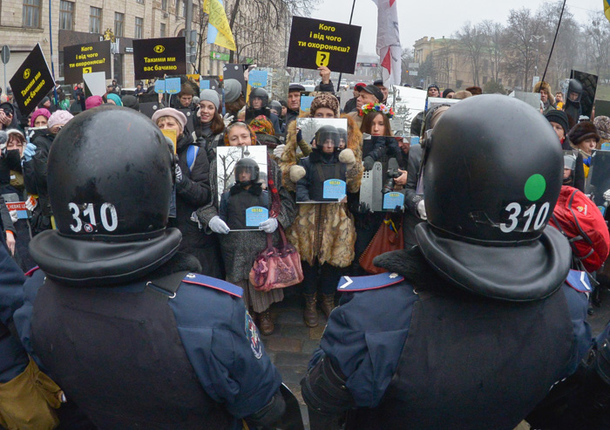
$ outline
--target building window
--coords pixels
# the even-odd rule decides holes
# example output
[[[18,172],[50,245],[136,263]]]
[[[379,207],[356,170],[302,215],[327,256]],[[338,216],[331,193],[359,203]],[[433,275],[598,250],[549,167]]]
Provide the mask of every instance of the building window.
[[[116,37],[123,37],[124,35],[124,14],[122,13],[115,12],[114,23],[114,33]]]
[[[102,23],[102,8],[90,7],[90,18],[89,33],[101,33]]]
[[[162,0],[161,5],[162,10],[166,11],[167,9],[167,4],[168,6],[167,0]]]
[[[139,39],[143,38],[142,37],[143,23],[143,18],[137,17],[135,17],[135,31],[134,38]]]
[[[73,22],[74,2],[70,1],[61,0],[60,3],[59,28],[63,30],[73,30]]]
[[[144,0],[136,0],[136,2],[140,4],[144,4]]]
[[[160,26],[160,36],[161,38],[166,37],[166,25],[165,23],[161,23]]]
[[[41,0],[23,0],[23,26],[26,27],[36,28],[40,28],[41,6]]]

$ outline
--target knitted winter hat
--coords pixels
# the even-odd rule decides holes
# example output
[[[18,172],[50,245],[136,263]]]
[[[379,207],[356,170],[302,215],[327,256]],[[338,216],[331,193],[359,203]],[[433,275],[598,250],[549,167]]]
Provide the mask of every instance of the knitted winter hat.
[[[552,109],[544,115],[549,122],[553,122],[561,125],[564,131],[564,134],[567,134],[569,128],[568,117],[565,111]]]
[[[102,97],[98,95],[88,97],[85,101],[85,109],[87,110],[100,106],[104,103]]]
[[[599,143],[600,137],[595,126],[593,122],[588,121],[584,121],[575,125],[570,131],[568,135],[571,142],[575,145],[579,145],[583,140],[591,138],[595,138]]]
[[[135,96],[131,95],[126,95],[122,97],[123,106],[129,108],[136,110],[139,110],[139,104],[138,100]]]
[[[186,116],[181,112],[173,108],[165,108],[156,110],[151,119],[156,124],[159,119],[166,116],[169,116],[175,119],[181,126],[183,131],[185,127],[187,122]]]
[[[607,116],[599,116],[594,119],[593,123],[597,129],[601,139],[606,140],[610,140],[610,118]]]
[[[37,118],[42,115],[43,116],[47,118],[47,121],[51,115],[50,111],[45,108],[40,108],[35,110],[31,116],[30,121],[30,127],[34,127],[35,122],[36,118]]]
[[[112,100],[115,104],[117,106],[121,106],[122,108],[123,104],[122,101],[119,95],[112,93],[110,93],[106,95],[107,99]]]
[[[322,107],[328,108],[332,110],[337,118],[339,117],[339,102],[337,98],[331,94],[326,92],[323,92],[316,96],[313,100],[311,104],[309,113],[310,117],[314,117],[316,110]]]
[[[223,82],[225,97],[225,103],[231,103],[236,101],[242,93],[242,88],[241,84],[238,80],[234,79],[228,79]]]
[[[199,101],[207,101],[212,103],[216,106],[216,110],[219,111],[220,101],[218,94],[215,90],[207,89],[203,89],[200,94]],[[225,97],[227,97],[226,95],[225,93]]]
[[[52,114],[49,118],[47,126],[49,130],[50,129],[57,125],[61,125],[62,126],[69,122],[74,116],[70,112],[63,110],[58,110]]]

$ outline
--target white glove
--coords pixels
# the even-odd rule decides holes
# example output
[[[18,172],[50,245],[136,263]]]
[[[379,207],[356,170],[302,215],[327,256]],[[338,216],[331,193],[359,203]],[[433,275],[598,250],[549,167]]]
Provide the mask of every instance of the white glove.
[[[427,216],[424,200],[421,200],[417,205],[417,212],[419,216],[422,220],[427,220]]]
[[[18,214],[17,210],[13,210],[9,211],[10,216],[13,223],[15,223],[17,222],[19,218],[18,219]]]
[[[223,118],[223,119],[225,126],[226,127],[227,127],[233,122],[234,118],[234,117],[232,114],[228,113],[226,113]]]
[[[37,199],[30,195],[26,201],[25,200],[25,205],[27,210],[32,211],[36,208],[38,203]]]
[[[259,229],[264,231],[266,233],[272,233],[276,230],[278,226],[278,222],[276,218],[268,218],[267,220],[260,223],[259,225]]]
[[[285,144],[281,144],[277,146],[276,147],[273,151],[273,155],[280,160],[285,150]]]
[[[200,230],[204,228],[203,227],[197,215],[197,212],[195,211],[193,212],[192,213],[190,219],[191,221],[197,223],[198,227]]]
[[[610,202],[610,189],[606,190],[603,194],[603,197],[605,201]]]
[[[208,224],[211,230],[216,233],[219,234],[228,234],[230,231],[230,229],[224,221],[218,216],[214,216],[209,222]]]

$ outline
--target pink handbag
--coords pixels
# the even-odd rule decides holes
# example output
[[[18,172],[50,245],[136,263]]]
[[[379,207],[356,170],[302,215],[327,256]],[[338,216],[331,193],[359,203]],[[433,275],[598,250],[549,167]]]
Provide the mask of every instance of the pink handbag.
[[[278,226],[281,238],[281,242],[278,248],[273,246],[272,239],[272,234],[267,234],[267,248],[260,253],[256,258],[249,275],[250,282],[258,291],[269,291],[273,289],[288,287],[300,283],[304,278],[299,254],[295,247],[287,241],[285,234],[281,226]]]

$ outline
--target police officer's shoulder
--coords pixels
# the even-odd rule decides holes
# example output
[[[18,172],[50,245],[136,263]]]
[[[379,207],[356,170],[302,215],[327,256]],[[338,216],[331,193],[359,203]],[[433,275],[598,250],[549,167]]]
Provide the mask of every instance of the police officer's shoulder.
[[[39,266],[36,266],[25,272],[25,276],[28,277],[32,277],[37,272],[42,272]]]
[[[380,289],[392,286],[400,283],[404,281],[404,277],[399,275],[396,273],[385,273],[375,275],[354,277],[344,276],[340,279],[337,290],[343,292],[360,292]]]
[[[582,271],[573,270],[571,269],[568,275],[566,280],[566,284],[573,289],[580,293],[591,293],[593,289],[590,282],[589,278],[586,272]]]
[[[199,286],[213,290],[219,291],[235,297],[241,298],[243,294],[243,290],[239,287],[223,280],[191,272],[186,274],[182,281],[184,283]]]

